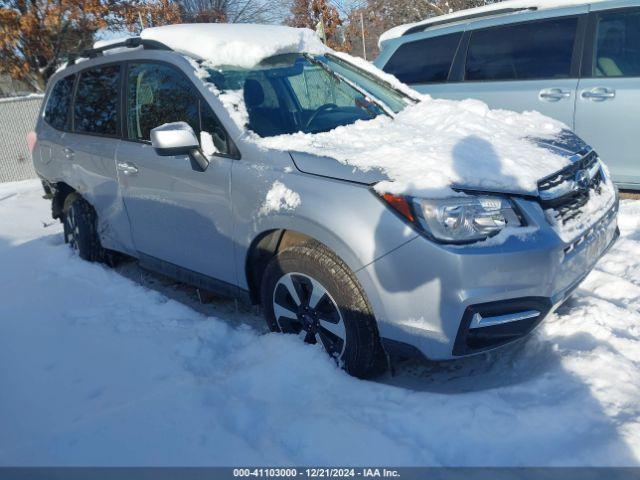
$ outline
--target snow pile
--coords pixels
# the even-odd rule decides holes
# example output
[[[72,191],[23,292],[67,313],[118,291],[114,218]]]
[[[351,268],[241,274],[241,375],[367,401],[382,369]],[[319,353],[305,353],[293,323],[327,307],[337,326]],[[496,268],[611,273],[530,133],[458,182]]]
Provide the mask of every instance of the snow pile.
[[[551,139],[561,133],[565,125],[535,112],[518,113],[500,110],[490,110],[486,104],[476,100],[454,101],[432,99],[426,96],[422,101],[405,109],[393,119],[385,116],[340,127],[326,133],[310,134],[299,133],[267,138],[256,137],[254,141],[264,148],[298,151],[332,158],[365,171],[375,167],[381,170],[392,180],[376,185],[378,191],[400,194],[405,193],[433,198],[454,195],[451,187],[456,185],[496,191],[515,191],[537,195],[537,181],[570,164],[568,159],[536,144],[527,138],[542,138]]]
[[[270,189],[267,193],[265,200],[261,208],[259,213],[263,215],[284,210],[291,211],[298,207],[301,203],[300,195],[287,187],[281,181],[275,181]]]
[[[312,54],[322,54],[329,50],[312,30],[282,26],[250,24],[179,24],[145,29],[141,33],[141,38],[159,41],[178,52],[207,61],[209,65],[215,66],[230,65],[247,68],[254,67],[265,58],[279,54],[304,52]]]
[[[434,197],[453,196],[452,185],[499,191],[537,194],[537,181],[558,171],[570,163],[567,158],[538,145],[531,139],[553,139],[567,128],[564,124],[535,112],[518,113],[501,110],[490,110],[485,103],[474,100],[456,101],[438,100],[422,95],[365,61],[334,52],[337,56],[374,75],[418,101],[415,105],[410,105],[393,118],[382,115],[374,119],[336,128],[329,132],[314,134],[299,133],[263,138],[249,131],[246,138],[262,147],[287,151],[296,151],[331,157],[348,165],[366,171],[374,168],[382,171],[391,179],[376,186],[379,191]],[[188,57],[195,73],[212,93],[218,96],[236,124],[245,131],[248,115],[241,90],[221,92],[207,80],[209,74],[205,68],[226,63],[219,58],[225,55],[225,47],[216,53],[204,49],[196,54],[203,60],[201,64]],[[151,29],[144,32],[164,32],[158,39],[165,35],[177,41],[188,33],[198,36],[198,25],[176,25]],[[220,27],[221,37],[231,46],[237,33],[227,25],[203,25],[201,30],[215,32]],[[257,62],[269,55],[264,52],[274,44],[261,44],[249,34],[245,40],[248,44],[254,42],[262,57]],[[310,46],[301,44],[298,51],[314,53]],[[171,32],[182,27],[184,35],[170,36]],[[248,31],[272,27],[249,25]],[[196,46],[189,51],[185,48],[180,51],[194,55]],[[287,35],[282,35],[282,41],[286,43]],[[238,58],[235,63],[246,61]]]
[[[200,131],[200,142],[203,153],[207,156],[212,156],[218,152],[215,146],[212,135],[208,132],[204,131]]]
[[[248,313],[236,314],[220,300],[203,314],[169,298],[179,294],[172,282],[165,287],[137,269],[126,279],[117,271],[79,260],[63,243],[60,224],[52,224],[49,205],[37,180],[0,185],[0,386],[0,466],[44,466],[361,465],[504,466],[640,466],[640,201],[622,201],[620,221],[622,237],[565,307],[547,319],[528,341],[486,355],[440,364],[411,363],[400,366],[397,375],[374,382],[356,380],[339,371],[319,346],[307,345],[294,335],[266,334],[263,320]],[[138,285],[141,280],[166,294]]]

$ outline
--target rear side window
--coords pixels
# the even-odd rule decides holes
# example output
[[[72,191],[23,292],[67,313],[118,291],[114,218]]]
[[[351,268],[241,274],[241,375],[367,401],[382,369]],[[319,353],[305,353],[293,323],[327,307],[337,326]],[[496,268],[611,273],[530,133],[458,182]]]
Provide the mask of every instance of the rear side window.
[[[467,55],[465,79],[470,81],[557,79],[570,77],[573,49],[577,26],[576,16],[497,27],[472,32]]]
[[[108,66],[93,68],[82,72],[79,79],[77,89],[74,106],[74,127],[76,132],[114,136],[117,135],[120,74],[120,65],[109,65]]]
[[[203,101],[192,83],[183,73],[168,65],[157,63],[131,63],[128,70],[126,101],[127,137],[132,140],[149,141],[151,130],[166,123],[183,121],[189,124],[197,135],[204,131],[211,134],[216,150],[220,153],[226,154],[229,150],[226,134],[210,107]]]
[[[595,59],[593,75],[600,77],[640,76],[640,10],[632,9],[623,12],[603,13],[598,18]]]
[[[44,118],[47,123],[58,130],[67,130],[69,127],[71,101],[73,93],[73,87],[75,79],[75,75],[70,75],[59,80],[53,87],[45,108]]]
[[[384,68],[386,72],[396,76],[401,81],[408,84],[446,82],[462,33],[455,33],[407,43],[400,46],[392,56]]]

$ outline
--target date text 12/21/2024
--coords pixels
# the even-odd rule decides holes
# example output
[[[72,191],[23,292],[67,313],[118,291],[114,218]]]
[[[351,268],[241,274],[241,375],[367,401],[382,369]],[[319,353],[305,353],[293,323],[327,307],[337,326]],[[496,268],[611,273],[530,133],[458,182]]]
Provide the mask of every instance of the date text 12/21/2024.
[[[400,474],[397,470],[384,468],[306,468],[302,469],[292,468],[237,468],[233,470],[233,477],[254,477],[261,478],[295,477],[318,478],[354,478],[358,477],[369,478],[399,478]]]

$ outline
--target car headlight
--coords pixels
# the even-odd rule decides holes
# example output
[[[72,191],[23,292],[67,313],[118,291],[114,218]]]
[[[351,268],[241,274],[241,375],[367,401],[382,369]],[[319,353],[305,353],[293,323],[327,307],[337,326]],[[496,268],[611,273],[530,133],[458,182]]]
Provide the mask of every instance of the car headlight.
[[[425,199],[385,194],[381,197],[394,209],[415,226],[437,241],[447,243],[469,243],[486,239],[497,234],[507,227],[516,227],[524,225],[521,218],[511,201],[507,198],[477,195],[469,195],[439,199]]]

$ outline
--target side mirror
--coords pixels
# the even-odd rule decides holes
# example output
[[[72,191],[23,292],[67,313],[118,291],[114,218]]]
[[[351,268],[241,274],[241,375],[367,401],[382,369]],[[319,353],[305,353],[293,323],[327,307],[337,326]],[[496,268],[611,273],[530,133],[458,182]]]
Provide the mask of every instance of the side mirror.
[[[204,171],[208,167],[209,163],[205,156],[201,153],[199,141],[191,127],[185,122],[174,122],[162,125],[151,130],[150,135],[152,145],[158,154],[162,156],[189,155],[194,169],[200,171]]]

